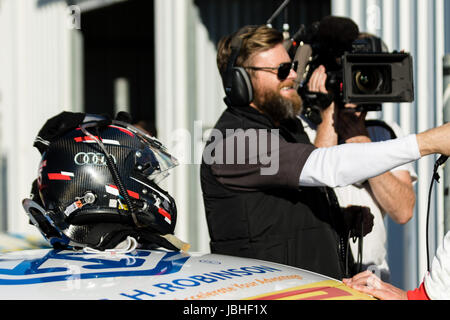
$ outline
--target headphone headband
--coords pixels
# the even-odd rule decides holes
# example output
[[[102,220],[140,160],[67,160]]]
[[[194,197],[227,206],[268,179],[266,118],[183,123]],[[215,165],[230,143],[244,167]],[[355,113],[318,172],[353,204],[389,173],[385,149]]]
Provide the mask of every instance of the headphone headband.
[[[253,99],[253,90],[250,77],[243,67],[236,67],[236,62],[241,51],[243,40],[241,35],[249,31],[253,26],[242,27],[232,38],[230,46],[231,52],[228,63],[224,79],[224,89],[229,103],[234,106],[247,106]]]
[[[229,56],[225,77],[225,91],[226,93],[230,91],[232,86],[232,72],[235,67],[238,58],[240,53],[243,41],[241,37],[241,35],[245,33],[248,29],[249,28],[242,28],[232,37],[230,45],[231,50],[230,57]]]

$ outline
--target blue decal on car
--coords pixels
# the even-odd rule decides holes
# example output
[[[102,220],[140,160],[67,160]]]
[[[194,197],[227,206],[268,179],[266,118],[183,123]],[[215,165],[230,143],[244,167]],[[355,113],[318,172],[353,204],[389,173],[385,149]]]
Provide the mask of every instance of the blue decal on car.
[[[99,255],[95,254],[91,255],[79,252],[75,252],[51,250],[44,257],[25,259],[20,259],[18,264],[12,268],[2,268],[2,264],[10,265],[13,260],[0,258],[0,285],[21,285],[62,281],[71,280],[75,278],[81,279],[121,277],[151,276],[172,274],[178,272],[191,256],[177,252],[167,252],[163,251],[155,253],[148,251],[136,251],[135,253],[123,255],[114,259],[107,259],[105,255]],[[163,256],[155,266],[150,269],[141,268],[147,260],[144,258],[153,254],[158,254]],[[42,267],[42,265],[52,260],[61,260],[66,262],[67,267]],[[74,273],[74,269],[69,264],[71,261],[82,262],[81,269],[92,270],[92,272],[84,272]],[[64,272],[66,274],[54,274]]]

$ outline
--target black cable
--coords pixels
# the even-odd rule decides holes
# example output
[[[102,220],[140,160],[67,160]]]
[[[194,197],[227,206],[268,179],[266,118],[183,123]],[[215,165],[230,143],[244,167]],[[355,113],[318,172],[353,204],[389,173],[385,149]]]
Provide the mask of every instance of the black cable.
[[[357,273],[359,273],[362,271],[363,257],[363,236],[360,236],[358,239],[358,257],[357,261],[358,271]],[[361,228],[363,232],[363,225]]]
[[[349,251],[351,254],[351,251],[349,247],[350,245],[350,237],[351,231],[348,231],[347,243],[346,246],[344,255],[345,257],[345,271],[346,277],[350,277],[351,276],[349,273],[349,263],[348,259],[349,255]],[[342,242],[342,237],[341,240]]]
[[[427,211],[426,224],[426,241],[427,263],[427,270],[431,271],[430,264],[429,242],[429,226],[431,202],[431,198],[433,186],[435,181],[439,183],[440,177],[438,173],[437,172],[440,165],[444,163],[446,159],[442,162],[442,157],[435,162],[433,173],[429,190],[428,199]]]
[[[349,231],[348,236],[348,240],[346,248],[346,272],[348,272],[348,255],[353,253],[352,252],[349,247],[350,245],[350,240],[352,240],[354,244],[358,239],[358,252],[357,261],[355,267],[355,274],[359,273],[362,271],[362,267],[363,251],[362,253],[363,245],[363,236],[351,239],[350,235],[352,231]],[[363,226],[361,228],[363,232]]]
[[[80,126],[82,132],[91,137],[100,147],[102,151],[105,155],[106,163],[107,161],[107,166],[112,176],[114,183],[118,186],[119,194],[123,197],[135,224],[139,228],[141,225],[136,216],[136,211],[134,206],[130,198],[126,189],[123,184],[118,171],[117,167],[114,162],[111,155],[106,149],[101,140],[92,135],[87,129],[87,127],[95,126],[98,132],[98,127],[95,122],[94,124],[85,124]],[[97,135],[100,136],[98,133],[97,131]]]

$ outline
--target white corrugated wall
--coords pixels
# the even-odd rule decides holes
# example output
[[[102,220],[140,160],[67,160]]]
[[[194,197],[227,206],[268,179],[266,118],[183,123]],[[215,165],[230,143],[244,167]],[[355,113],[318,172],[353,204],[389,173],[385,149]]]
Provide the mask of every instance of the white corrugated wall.
[[[45,120],[64,109],[71,110],[71,99],[70,30],[67,26],[66,4],[62,2],[54,2],[42,7],[38,6],[38,0],[2,0],[0,7],[0,95],[1,153],[8,169],[4,178],[6,185],[1,186],[6,189],[8,209],[7,230],[17,232],[36,232],[29,224],[21,205],[21,200],[29,195],[32,179],[36,177],[40,155],[32,145],[35,137]]]
[[[196,212],[190,211],[192,198],[195,194],[190,186],[190,179],[192,168],[189,157],[190,153],[190,124],[189,120],[190,114],[195,106],[190,100],[192,93],[188,91],[189,85],[189,70],[188,59],[186,53],[188,49],[187,37],[189,32],[188,25],[188,13],[190,1],[179,1],[156,0],[155,5],[155,20],[156,78],[156,115],[158,136],[178,158],[181,164],[173,170],[170,176],[164,183],[165,187],[177,201],[178,215],[176,233],[179,237],[197,247],[195,235],[191,230],[189,221],[196,220]]]
[[[215,60],[216,56],[215,45],[208,39],[208,32],[200,19],[198,9],[191,0],[155,0],[156,93],[156,113],[158,132],[159,137],[179,158],[181,165],[174,170],[165,183],[165,187],[177,199],[178,217],[176,233],[179,237],[190,242],[195,251],[209,252],[209,236],[207,228],[199,177],[199,165],[201,161],[201,153],[203,149],[202,136],[205,130],[212,127],[223,109],[223,91]]]
[[[372,32],[383,38],[391,50],[404,50],[411,53],[414,59],[415,87],[416,98],[413,104],[389,104],[384,106],[380,117],[386,120],[399,122],[405,133],[414,133],[421,132],[443,123],[442,86],[443,81],[442,62],[444,54],[444,0],[332,0],[332,15],[348,16],[358,23],[362,31]],[[427,268],[426,251],[426,219],[428,192],[431,180],[435,156],[429,156],[418,161],[416,168],[418,175],[416,187],[417,202],[413,220],[403,227],[403,248],[396,248],[398,255],[403,255],[403,279],[397,282],[405,288],[410,289],[416,287],[422,280]],[[443,236],[443,185],[435,185],[431,208],[430,238],[431,256],[433,256],[436,248],[436,241],[440,241]],[[390,230],[400,231],[398,227]]]

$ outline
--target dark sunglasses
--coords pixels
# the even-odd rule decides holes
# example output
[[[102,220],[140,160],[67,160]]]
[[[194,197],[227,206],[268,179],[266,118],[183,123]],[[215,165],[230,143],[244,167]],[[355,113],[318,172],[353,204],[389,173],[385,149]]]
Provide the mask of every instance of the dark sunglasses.
[[[284,80],[289,76],[291,69],[297,72],[298,65],[298,61],[293,61],[295,62],[288,62],[282,63],[277,67],[262,67],[246,66],[245,68],[253,70],[267,71],[271,72],[269,71],[277,70],[277,76],[279,80]]]

